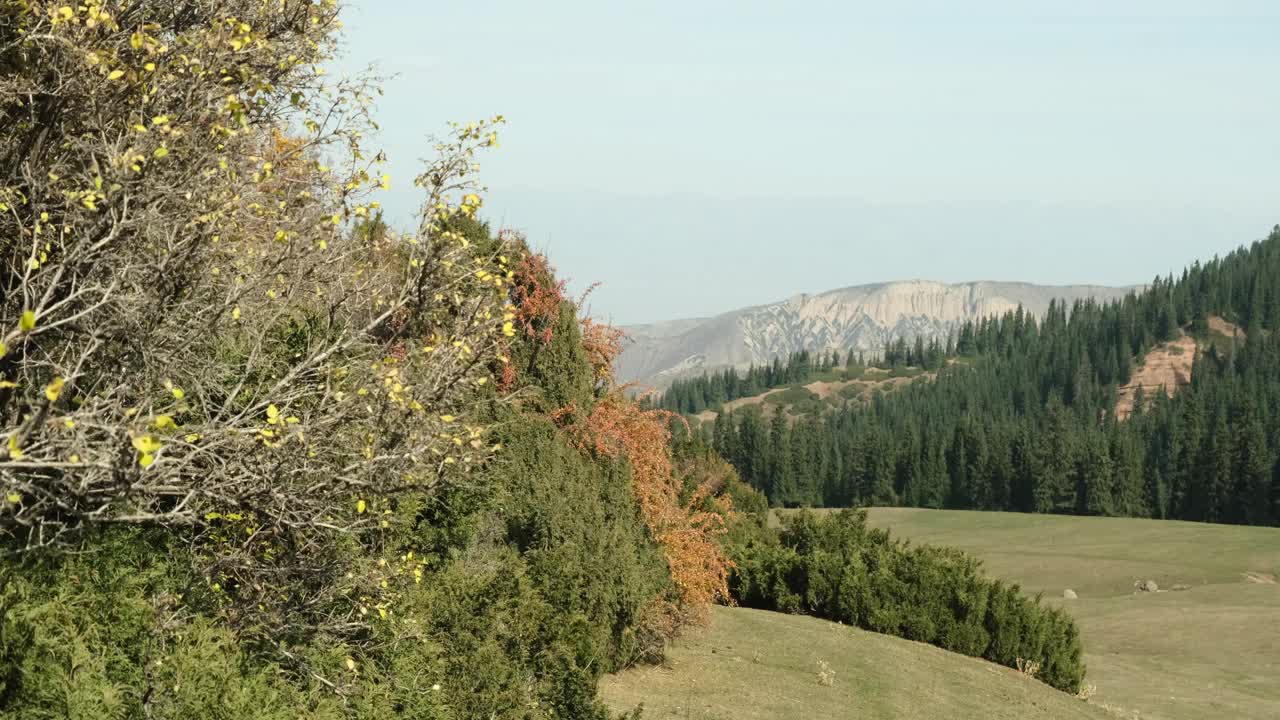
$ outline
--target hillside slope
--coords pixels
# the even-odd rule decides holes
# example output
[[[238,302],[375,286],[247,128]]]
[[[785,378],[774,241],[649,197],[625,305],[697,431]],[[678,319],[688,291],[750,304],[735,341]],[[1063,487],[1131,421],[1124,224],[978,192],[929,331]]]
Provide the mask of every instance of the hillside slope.
[[[982,559],[989,573],[1021,584],[1025,590],[1065,604],[1082,631],[1089,682],[1098,688],[1092,702],[1123,710],[1121,717],[1148,720],[1194,720],[1219,717],[1269,719],[1280,716],[1280,687],[1273,681],[1280,666],[1280,643],[1274,629],[1280,626],[1280,585],[1273,582],[1280,571],[1280,529],[1121,518],[1101,518],[958,511],[878,508],[870,510],[869,523],[913,542],[957,546]],[[1162,590],[1157,593],[1134,593],[1134,582],[1153,579]],[[1075,590],[1078,600],[1061,600],[1065,589]]]
[[[964,322],[1013,311],[1020,305],[1037,316],[1044,314],[1051,301],[1093,298],[1107,300],[1123,297],[1130,289],[1093,286],[1043,286],[1021,283],[979,282],[952,285],[918,280],[851,287],[813,295],[802,295],[780,302],[734,311],[711,318],[682,320],[624,328],[632,339],[619,361],[619,377],[661,387],[682,376],[723,367],[766,363],[776,357],[799,351],[857,350],[870,353],[882,350],[886,342],[900,337],[944,340]]]
[[[1047,720],[1094,720],[1110,717],[1107,713],[1004,667],[950,653],[931,646],[864,631],[818,619],[739,608],[717,608],[711,629],[691,635],[673,646],[665,666],[636,669],[603,680],[601,698],[617,712],[628,711],[643,703],[645,718],[703,720],[817,720],[837,718],[912,720],[945,716],[953,720],[1040,718]],[[819,674],[824,668],[832,672],[830,685],[821,684]]]

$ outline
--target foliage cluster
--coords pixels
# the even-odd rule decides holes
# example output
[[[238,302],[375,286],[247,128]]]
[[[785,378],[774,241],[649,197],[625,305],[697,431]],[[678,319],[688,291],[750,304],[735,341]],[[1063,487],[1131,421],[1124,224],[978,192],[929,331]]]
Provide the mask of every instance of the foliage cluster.
[[[664,416],[636,409],[611,382],[618,333],[579,317],[548,264],[512,233],[493,233],[476,217],[483,203],[475,178],[477,151],[495,145],[501,119],[454,126],[416,183],[425,195],[416,232],[394,233],[381,220],[374,194],[391,183],[361,146],[376,85],[372,80],[329,81],[323,70],[335,47],[339,5],[333,0],[193,0],[179,3],[94,0],[79,4],[26,0],[0,4],[0,273],[0,434],[0,715],[24,718],[601,718],[594,688],[601,673],[658,653],[679,619],[724,593],[727,565],[717,540],[729,507],[710,490],[681,493],[690,478],[674,475]]]
[[[1053,687],[1075,693],[1084,678],[1081,641],[1074,623],[1063,611],[1049,608],[1022,594],[1018,587],[983,577],[977,560],[955,549],[911,545],[891,539],[887,531],[867,528],[865,511],[846,510],[823,519],[806,512],[787,518],[780,533],[759,533],[732,549],[736,567],[731,581],[735,597],[742,606],[793,613],[810,614],[921,642],[1015,668],[1028,663],[1038,663],[1036,677]]]

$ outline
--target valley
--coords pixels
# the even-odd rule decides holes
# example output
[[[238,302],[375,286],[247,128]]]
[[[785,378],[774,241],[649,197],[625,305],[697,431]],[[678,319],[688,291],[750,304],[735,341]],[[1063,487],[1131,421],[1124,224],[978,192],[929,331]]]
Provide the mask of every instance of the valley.
[[[1112,8],[1117,3],[832,3],[389,3],[384,0],[20,0],[0,9],[0,720],[1179,720],[1280,718],[1280,236],[1268,188],[1276,188],[1266,13]]]

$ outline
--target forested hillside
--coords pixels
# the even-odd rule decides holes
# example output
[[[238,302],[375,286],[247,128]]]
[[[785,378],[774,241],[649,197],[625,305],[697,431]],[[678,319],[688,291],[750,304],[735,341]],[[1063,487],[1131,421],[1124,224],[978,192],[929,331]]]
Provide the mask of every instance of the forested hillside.
[[[839,352],[813,354],[807,351],[800,351],[789,355],[785,362],[779,357],[767,365],[752,365],[743,373],[730,369],[693,378],[676,381],[655,400],[648,398],[644,400],[669,411],[696,415],[708,409],[719,413],[724,403],[761,394],[769,389],[818,380],[841,381],[862,379],[868,366],[865,354],[851,351],[842,356]],[[900,337],[877,355],[880,364],[889,368],[915,367],[928,371],[935,371],[942,368],[948,356],[954,355],[954,344],[944,346],[937,338],[926,343],[918,336],[912,345]]]
[[[1180,277],[1157,278],[1147,290],[1113,303],[1078,302],[1069,308],[1056,303],[1041,321],[1020,311],[962,326],[953,351],[970,362],[942,370],[936,382],[914,385],[865,406],[851,405],[825,416],[789,421],[780,414],[766,420],[755,407],[720,415],[712,428],[703,428],[716,448],[753,485],[765,491],[773,504],[842,506],[873,504],[1136,516],[1254,524],[1280,524],[1280,249],[1280,227],[1266,239],[1219,259],[1189,267]],[[1199,340],[1190,384],[1172,396],[1139,397],[1134,415],[1122,421],[1116,414],[1117,392],[1152,348],[1187,334]],[[688,411],[745,382],[715,377],[680,385],[666,406]],[[1244,329],[1237,340],[1210,337],[1211,317],[1222,317]]]

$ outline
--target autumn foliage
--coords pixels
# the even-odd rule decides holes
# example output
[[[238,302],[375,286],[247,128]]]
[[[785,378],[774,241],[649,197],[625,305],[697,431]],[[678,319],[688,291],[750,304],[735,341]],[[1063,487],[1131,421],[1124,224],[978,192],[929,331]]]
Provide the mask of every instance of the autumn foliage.
[[[580,321],[583,346],[596,381],[607,386],[613,379],[613,363],[622,350],[625,332],[609,324],[600,322],[588,317],[582,317]]]
[[[681,481],[675,475],[670,449],[670,433],[666,426],[672,414],[661,410],[646,410],[615,392],[598,401],[577,432],[582,441],[599,455],[628,461],[632,471],[633,491],[645,521],[656,542],[663,548],[680,598],[687,606],[697,607],[728,599],[727,578],[730,565],[715,538],[725,531],[725,515],[701,509],[707,491],[699,488],[690,499],[681,501]],[[728,498],[719,500],[726,507]]]
[[[512,299],[516,309],[516,321],[528,338],[542,344],[550,343],[554,331],[555,319],[564,300],[565,281],[556,279],[544,253],[528,253],[515,268]]]
[[[623,349],[624,332],[585,313],[578,315],[575,339],[591,371],[595,395],[570,402],[547,414],[568,433],[576,446],[599,457],[626,462],[630,467],[633,493],[651,537],[663,549],[679,607],[656,598],[650,614],[663,618],[659,624],[670,625],[675,615],[698,617],[711,603],[729,600],[727,577],[732,566],[717,542],[732,511],[728,498],[715,496],[719,483],[695,481],[693,493],[683,493],[686,483],[673,464],[669,424],[678,417],[663,410],[645,409],[630,399],[614,380],[614,362]],[[511,294],[520,340],[532,344],[534,354],[556,342],[569,339],[556,336],[557,323],[566,302],[564,280],[558,280],[545,254],[528,252],[515,267]],[[502,377],[502,384],[514,383],[514,377]],[[580,311],[585,295],[577,302]]]

